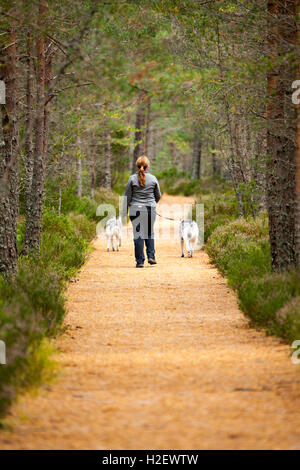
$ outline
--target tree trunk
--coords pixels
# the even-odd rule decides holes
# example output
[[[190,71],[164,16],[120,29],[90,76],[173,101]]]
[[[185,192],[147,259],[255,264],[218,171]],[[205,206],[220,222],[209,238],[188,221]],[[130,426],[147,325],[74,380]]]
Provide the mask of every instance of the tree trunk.
[[[300,266],[300,106],[298,103],[297,108],[297,117],[296,138],[296,142],[295,163],[295,242],[296,262],[298,269]]]
[[[213,141],[211,145],[212,166],[212,171],[214,179],[220,175],[220,170],[217,157],[215,146],[215,142]]]
[[[196,133],[194,138],[193,147],[193,164],[192,179],[200,179],[201,175],[201,157],[202,151],[201,153],[202,142],[201,135],[199,130],[196,130]]]
[[[2,123],[2,129],[4,145],[0,147],[0,253],[0,273],[7,274],[15,271],[17,263],[17,241],[16,232],[18,209],[18,134],[16,122],[17,114],[17,100],[16,93],[17,69],[16,65],[17,59],[17,53],[16,44],[17,40],[15,27],[11,26],[8,32],[7,44],[1,59],[4,63],[0,70],[0,79],[4,81],[6,89],[6,103],[1,105]]]
[[[45,155],[44,151],[45,133],[45,41],[43,35],[37,39],[37,57],[38,61],[37,74],[37,108],[34,157],[34,162],[30,202],[29,212],[26,221],[26,227],[24,247],[24,253],[31,251],[39,252],[40,244],[42,210],[44,195],[45,171]],[[45,2],[41,1],[39,4],[39,25],[42,32],[43,30],[45,17],[47,9]]]
[[[62,199],[62,193],[61,184],[59,187],[59,193],[58,208],[58,214],[60,217],[61,213]]]
[[[252,180],[256,182],[256,187],[254,197],[254,203],[257,208],[258,213],[266,209],[267,205],[266,204],[266,163],[265,159],[267,142],[266,141],[267,136],[264,128],[261,132],[257,133],[256,138],[254,154],[254,161],[252,167]]]
[[[78,198],[81,198],[82,196],[82,161],[81,154],[79,154],[76,161],[76,173],[77,185],[76,194]]]
[[[171,161],[171,165],[174,167],[175,167],[177,162],[176,153],[176,147],[174,142],[172,141],[171,140],[168,144],[170,156]]]
[[[32,179],[34,162],[33,128],[34,122],[34,74],[35,76],[34,67],[34,52],[32,35],[29,30],[27,37],[27,70],[26,91],[27,113],[26,126],[25,147],[26,159],[25,164],[26,186],[25,192],[26,196],[25,206],[26,217],[29,217]]]
[[[148,152],[150,152],[151,162],[154,163],[156,159],[157,155],[157,139],[158,131],[156,127],[152,127],[151,130],[151,145],[149,149],[148,148]]]
[[[149,96],[147,97],[146,112],[146,124],[145,133],[144,148],[144,152],[142,152],[146,155],[148,155],[149,150],[150,138],[150,131],[151,111],[151,97]]]
[[[147,96],[147,92],[143,91],[140,95],[139,100],[139,104],[137,108],[136,116],[135,131],[135,145],[133,153],[132,168],[133,174],[136,170],[136,161],[140,156],[144,154],[145,147],[143,146],[145,145],[144,141],[146,132],[145,128],[146,122],[146,117],[147,111],[146,106]]]
[[[293,73],[292,66],[288,63],[281,65],[276,64],[267,76],[267,91],[268,95],[267,112],[268,121],[267,146],[268,161],[267,166],[267,206],[268,210],[272,268],[277,271],[286,270],[296,265],[295,250],[294,173],[293,159],[295,154],[294,141],[290,139],[288,134],[291,128],[295,123],[293,106],[290,94]],[[293,27],[295,27],[293,7],[296,2],[282,1],[283,2],[268,0],[269,26],[268,42],[270,55],[277,61],[283,55],[289,52],[291,47],[290,41]]]
[[[53,45],[52,41],[48,41],[45,50],[45,93],[51,84],[52,78],[52,60],[54,51],[53,49]],[[50,121],[50,100],[45,104],[44,113],[44,158],[47,163],[48,151],[49,127]]]
[[[296,118],[295,141],[295,158],[294,162],[295,166],[295,248],[296,266],[299,270],[300,266],[300,103],[295,105],[296,111]],[[295,8],[294,13],[296,21],[298,28],[295,34],[295,41],[297,53],[296,55],[298,63],[299,64],[299,23],[299,2],[295,0]],[[299,66],[296,69],[296,78],[299,79],[299,73],[300,69]]]
[[[223,101],[224,101],[225,113],[226,118],[229,137],[230,151],[230,155],[227,161],[228,171],[234,187],[235,194],[237,199],[238,207],[238,216],[243,218],[244,212],[244,208],[241,191],[239,186],[242,181],[242,177],[239,166],[237,160],[237,156],[235,152],[236,146],[236,141],[235,137],[233,117],[230,111],[229,103],[226,96],[224,96]],[[222,54],[221,51],[220,36],[218,24],[217,25],[217,44],[218,66],[219,68],[221,81],[224,82],[224,75]]]
[[[105,181],[104,185],[106,189],[111,190],[111,136],[109,131],[107,131],[105,145]]]
[[[244,212],[244,206],[240,186],[242,182],[242,176],[238,165],[236,159],[234,143],[234,139],[231,120],[228,103],[225,97],[225,100],[224,98],[227,122],[229,134],[230,140],[229,139],[230,145],[230,155],[227,161],[227,164],[230,177],[233,183],[235,194],[237,199],[238,207],[238,216],[243,218]]]
[[[81,198],[83,193],[82,188],[82,159],[81,138],[79,134],[76,139],[76,149],[77,147],[76,156],[76,180],[77,184],[76,191],[76,196],[80,198]],[[78,131],[79,133],[79,128]]]
[[[94,199],[95,194],[96,178],[96,148],[95,137],[93,136],[92,135],[90,148],[91,158],[91,189],[90,196],[91,194],[91,199]]]

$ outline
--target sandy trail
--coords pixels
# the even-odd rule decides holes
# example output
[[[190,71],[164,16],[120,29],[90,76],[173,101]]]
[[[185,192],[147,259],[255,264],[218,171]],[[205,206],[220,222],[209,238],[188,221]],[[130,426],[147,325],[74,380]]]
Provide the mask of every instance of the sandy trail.
[[[132,239],[126,239],[119,253],[105,253],[105,240],[98,240],[93,244],[95,248],[79,275],[79,282],[70,285],[68,292],[68,330],[57,342],[62,354],[58,355],[63,368],[58,381],[40,390],[37,396],[26,394],[14,405],[8,420],[14,430],[0,433],[0,448],[5,449],[291,449],[300,449],[300,367],[291,364],[290,347],[249,327],[238,307],[235,295],[227,286],[226,282],[210,264],[207,255],[202,251],[197,251],[193,259],[181,259],[178,240],[157,240],[156,248],[159,265],[142,269],[135,269]],[[189,203],[189,198],[164,196],[162,204]]]

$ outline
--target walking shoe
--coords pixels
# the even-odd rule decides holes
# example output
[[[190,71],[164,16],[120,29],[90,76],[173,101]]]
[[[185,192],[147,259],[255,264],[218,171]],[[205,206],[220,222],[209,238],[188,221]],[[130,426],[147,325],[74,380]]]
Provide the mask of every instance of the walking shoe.
[[[155,259],[152,258],[150,258],[149,257],[148,262],[150,265],[154,265],[158,263],[157,262]]]
[[[144,266],[144,264],[137,263],[136,266],[136,268],[143,268]]]

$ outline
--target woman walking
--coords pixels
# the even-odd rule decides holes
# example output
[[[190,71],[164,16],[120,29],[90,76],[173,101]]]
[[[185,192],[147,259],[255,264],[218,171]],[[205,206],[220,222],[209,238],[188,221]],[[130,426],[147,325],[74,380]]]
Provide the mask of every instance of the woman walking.
[[[161,197],[160,187],[156,177],[147,171],[150,165],[149,159],[145,156],[140,156],[136,162],[137,170],[135,174],[131,175],[128,181],[124,195],[125,196],[122,216],[127,216],[129,207],[129,216],[132,223],[134,240],[136,267],[140,268],[144,267],[145,256],[144,255],[144,242],[146,245],[146,252],[149,264],[153,265],[157,263],[155,258],[154,235],[154,224],[156,216],[156,204]]]

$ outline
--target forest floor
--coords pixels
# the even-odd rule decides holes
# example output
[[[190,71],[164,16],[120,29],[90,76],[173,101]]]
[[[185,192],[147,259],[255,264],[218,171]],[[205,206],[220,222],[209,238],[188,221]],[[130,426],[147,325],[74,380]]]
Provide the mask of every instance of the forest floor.
[[[205,251],[196,251],[193,259],[181,258],[178,239],[157,240],[156,251],[159,265],[135,269],[132,238],[128,237],[124,242],[120,252],[106,252],[105,240],[99,239],[94,242],[94,250],[80,273],[78,282],[70,284],[68,291],[67,331],[57,340],[61,370],[56,381],[40,389],[37,394],[27,393],[14,404],[7,419],[8,428],[0,433],[0,449],[300,449],[300,366],[292,365],[289,346],[248,326],[248,322],[239,309],[236,297],[224,279],[210,263]],[[177,196],[163,196],[162,204],[189,203],[191,199]],[[161,220],[157,224],[158,231],[168,222]]]

